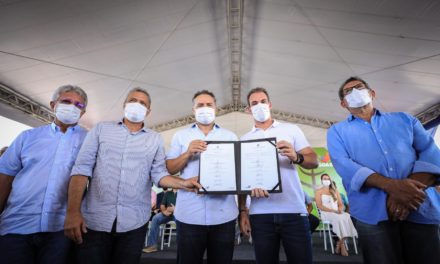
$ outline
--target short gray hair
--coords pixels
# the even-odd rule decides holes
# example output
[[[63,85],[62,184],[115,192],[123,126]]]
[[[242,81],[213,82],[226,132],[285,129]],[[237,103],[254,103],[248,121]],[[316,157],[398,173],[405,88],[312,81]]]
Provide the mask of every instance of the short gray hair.
[[[58,100],[61,95],[62,94],[68,92],[74,92],[81,96],[84,100],[84,104],[86,108],[88,103],[88,98],[86,93],[83,89],[78,86],[72,85],[63,85],[56,89],[52,97],[52,100],[53,102]]]
[[[149,104],[151,108],[151,98],[148,92],[144,89],[140,87],[136,87],[134,88],[133,88],[128,92],[126,97],[124,101],[124,103],[127,102],[128,97],[131,93],[136,92],[140,92],[145,94],[148,98]]]

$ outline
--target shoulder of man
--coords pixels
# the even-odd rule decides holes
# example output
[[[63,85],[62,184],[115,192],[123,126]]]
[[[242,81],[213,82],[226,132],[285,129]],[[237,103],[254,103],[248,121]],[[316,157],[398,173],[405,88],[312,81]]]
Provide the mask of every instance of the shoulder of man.
[[[174,134],[173,137],[177,137],[192,133],[193,127],[194,129],[194,124],[192,124],[188,127],[177,130]]]
[[[32,136],[33,134],[43,132],[43,131],[52,129],[52,123],[50,124],[48,124],[33,128],[28,129],[23,131],[22,133],[23,135],[27,135]]]
[[[223,133],[224,133],[231,137],[236,138],[237,138],[237,135],[235,133],[228,129],[218,126],[218,130],[219,128],[222,132]]]

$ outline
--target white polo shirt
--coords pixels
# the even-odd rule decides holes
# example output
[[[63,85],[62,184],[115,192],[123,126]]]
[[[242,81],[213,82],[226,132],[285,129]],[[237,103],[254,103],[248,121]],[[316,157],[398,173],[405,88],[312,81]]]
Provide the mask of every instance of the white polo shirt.
[[[196,193],[183,190],[178,190],[176,205],[174,213],[177,220],[186,224],[203,225],[213,225],[222,224],[236,219],[238,215],[238,207],[233,195],[197,195]],[[232,132],[215,125],[213,129],[205,136],[195,123],[191,127],[178,131],[173,137],[170,150],[167,155],[167,159],[174,159],[178,157],[183,153],[186,152],[191,141],[195,140],[214,141],[237,141],[237,136]],[[199,161],[200,155],[193,155],[189,160],[187,164],[180,173],[182,178],[187,179],[199,175]]]
[[[271,193],[269,198],[252,198],[250,209],[250,214],[265,214],[288,213],[307,213],[304,196],[298,174],[295,165],[290,163],[289,158],[279,155],[278,154],[282,186],[282,193]],[[310,146],[303,133],[298,126],[287,123],[281,123],[275,120],[274,119],[273,125],[265,130],[254,127],[251,131],[241,137],[241,140],[248,140],[275,137],[279,143],[279,141],[284,140],[292,144],[296,152],[298,152],[305,148]]]

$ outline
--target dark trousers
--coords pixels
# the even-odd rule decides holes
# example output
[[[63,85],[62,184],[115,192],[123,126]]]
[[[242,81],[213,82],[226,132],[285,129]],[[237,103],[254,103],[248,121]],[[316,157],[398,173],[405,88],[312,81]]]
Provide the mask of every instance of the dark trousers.
[[[365,224],[357,219],[356,226],[359,236],[359,240],[363,253],[364,263],[385,264],[416,264],[420,263],[429,264],[436,264],[440,263],[440,248],[439,225],[418,224],[405,221],[383,221],[376,225]]]
[[[187,224],[177,221],[177,251],[177,264],[202,264],[205,250],[207,251],[207,264],[225,264],[232,263],[234,246],[235,226],[235,220],[223,224],[215,225],[197,225]]]
[[[280,241],[282,241],[288,263],[293,263],[298,264],[303,263],[312,264],[312,252],[309,222],[307,215],[293,214],[259,214],[257,215],[250,215],[250,220],[252,232],[252,237],[257,264],[272,264],[279,263],[279,259]]]
[[[320,219],[314,215],[313,214],[309,214],[308,217],[310,227],[310,231],[311,233],[315,232],[315,231],[319,225],[320,223]]]
[[[77,260],[79,264],[106,264],[111,263],[120,264],[124,263],[131,264],[135,264],[139,263],[147,230],[147,223],[145,225],[137,229],[126,232],[116,232],[115,228],[110,232],[103,232],[87,229],[87,233],[83,235],[83,243],[76,246]]]
[[[21,264],[44,263],[50,264],[55,263],[68,263],[69,255],[72,244],[68,238],[64,236],[64,231],[57,232],[44,232],[25,235],[15,234],[9,234],[0,236],[0,263],[5,264]]]

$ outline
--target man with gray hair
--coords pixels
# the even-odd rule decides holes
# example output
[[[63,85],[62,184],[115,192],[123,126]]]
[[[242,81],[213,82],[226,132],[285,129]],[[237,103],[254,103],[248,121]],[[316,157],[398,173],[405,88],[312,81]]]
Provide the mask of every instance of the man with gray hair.
[[[63,227],[67,202],[67,187],[69,182],[71,169],[87,132],[77,124],[80,118],[85,112],[87,104],[87,95],[80,87],[69,85],[58,87],[53,96],[50,105],[55,114],[55,120],[50,124],[22,132],[14,141],[0,159],[0,263],[66,263],[71,243],[63,234]]]
[[[147,91],[140,88],[134,88],[129,92],[124,104],[124,118],[118,122],[101,122],[88,133],[71,173],[68,198],[68,208],[65,223],[65,234],[77,243],[77,259],[79,263],[138,263],[140,258],[150,216],[151,200],[151,181],[161,187],[179,188],[193,191],[201,187],[197,182],[197,177],[184,180],[174,176],[170,176],[165,165],[165,155],[162,138],[159,134],[146,127],[144,119],[150,113],[151,99]],[[87,184],[87,191],[84,195]]]

